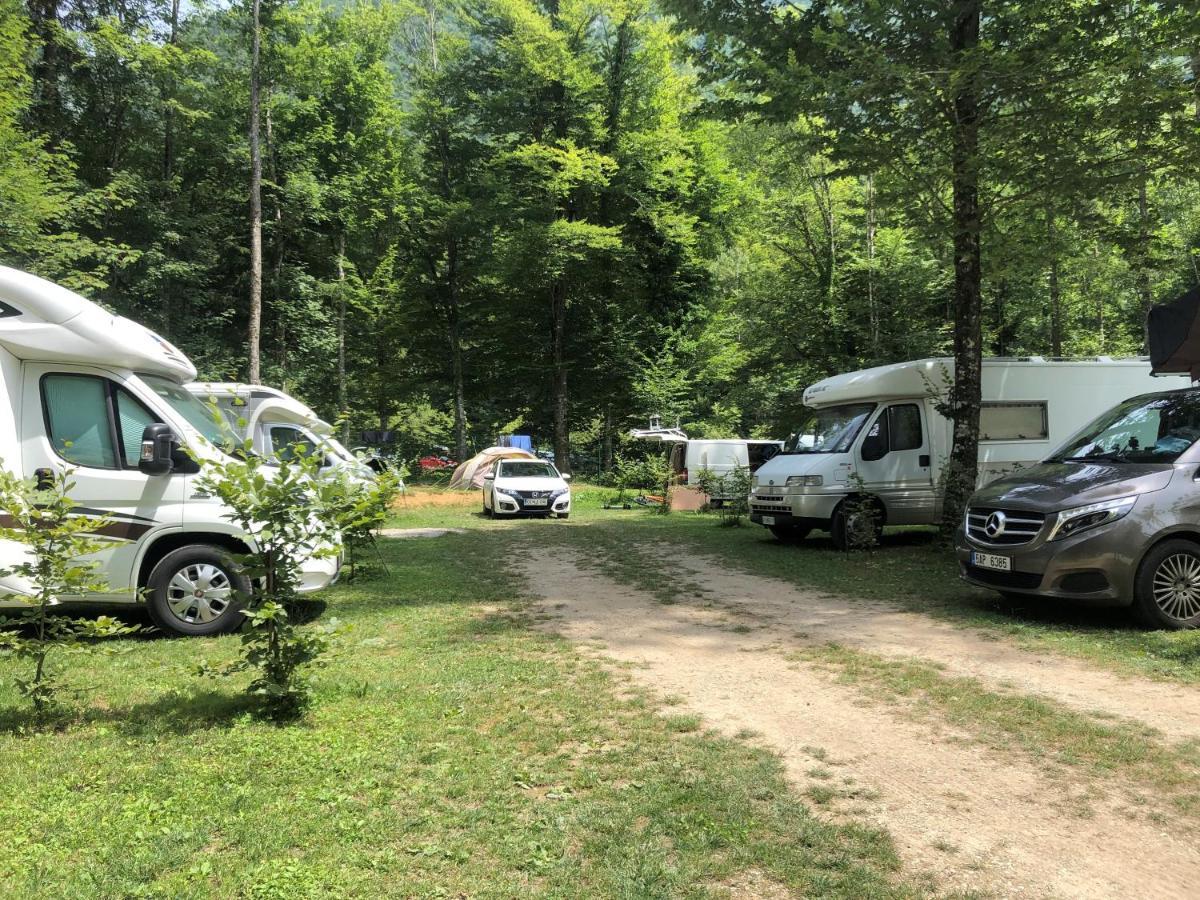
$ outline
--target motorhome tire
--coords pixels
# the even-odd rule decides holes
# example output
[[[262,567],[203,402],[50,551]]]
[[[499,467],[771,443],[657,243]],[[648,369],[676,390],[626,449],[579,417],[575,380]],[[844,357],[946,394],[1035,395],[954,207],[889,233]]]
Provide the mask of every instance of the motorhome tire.
[[[248,595],[251,587],[249,579],[239,573],[230,553],[219,546],[198,544],[180,548],[169,553],[155,565],[147,582],[147,608],[152,621],[166,633],[187,636],[205,636],[235,631],[244,622],[242,597]]]
[[[809,534],[812,528],[796,526],[768,526],[774,537],[781,542],[792,544],[800,544]]]
[[[1190,629],[1200,627],[1200,546],[1188,540],[1172,539],[1156,545],[1147,553],[1140,566],[1135,581],[1133,610],[1143,625],[1154,629]]]
[[[835,548],[843,552],[855,549],[853,536],[856,530],[858,517],[868,514],[867,503],[856,503],[852,505],[844,501],[836,509],[831,519],[830,532]],[[874,541],[877,545],[882,537],[883,527],[883,515],[876,507],[873,518],[874,534]]]

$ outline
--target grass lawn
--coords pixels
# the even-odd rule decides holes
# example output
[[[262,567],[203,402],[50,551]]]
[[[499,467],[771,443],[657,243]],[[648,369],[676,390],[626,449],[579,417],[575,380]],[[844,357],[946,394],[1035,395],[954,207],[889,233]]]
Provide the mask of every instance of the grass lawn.
[[[603,514],[585,491],[580,514],[567,523],[490,523],[456,508],[411,504],[397,514],[396,526],[464,525],[469,531],[431,539],[382,542],[390,574],[343,584],[324,593],[327,611],[352,626],[329,665],[319,673],[317,704],[305,723],[287,728],[259,723],[247,715],[236,680],[208,681],[194,674],[198,663],[228,661],[238,652],[238,638],[172,640],[156,637],[116,641],[58,661],[81,712],[56,731],[32,731],[12,684],[18,663],[0,658],[0,787],[0,897],[510,897],[534,894],[565,897],[720,896],[748,872],[809,896],[913,896],[921,889],[901,882],[889,836],[872,829],[817,820],[785,786],[777,760],[745,743],[703,733],[695,717],[664,715],[648,700],[565,644],[530,628],[522,612],[522,584],[505,568],[539,527],[582,533]],[[708,521],[662,520],[638,512],[625,514],[649,535],[667,526],[703,544]]]

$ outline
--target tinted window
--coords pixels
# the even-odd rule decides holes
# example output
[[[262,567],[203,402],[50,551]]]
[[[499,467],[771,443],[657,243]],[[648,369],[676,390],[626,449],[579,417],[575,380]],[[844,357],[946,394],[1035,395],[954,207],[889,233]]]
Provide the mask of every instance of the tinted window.
[[[1189,392],[1137,398],[1121,403],[1067,443],[1053,459],[1082,461],[1100,459],[1117,462],[1173,462],[1200,438],[1200,393]]]
[[[313,441],[300,429],[292,426],[272,426],[271,431],[271,440],[273,453],[278,459],[290,460],[295,458],[297,454],[297,445],[303,445],[305,455],[311,454],[314,449]]]
[[[888,413],[890,436],[890,449],[896,451],[918,449],[924,444],[919,407],[915,404],[905,404],[890,407]]]
[[[44,376],[41,385],[50,440],[56,452],[67,461],[81,466],[118,469],[116,448],[110,421],[107,384],[103,378],[91,376],[55,374]]]
[[[500,475],[504,477],[526,477],[555,478],[557,474],[551,465],[545,463],[532,461],[526,462],[521,461],[517,462],[508,461],[501,464]]]
[[[116,388],[115,396],[118,430],[123,447],[124,464],[128,467],[138,467],[142,435],[147,426],[154,423],[158,420],[148,412],[145,407],[124,389]]]

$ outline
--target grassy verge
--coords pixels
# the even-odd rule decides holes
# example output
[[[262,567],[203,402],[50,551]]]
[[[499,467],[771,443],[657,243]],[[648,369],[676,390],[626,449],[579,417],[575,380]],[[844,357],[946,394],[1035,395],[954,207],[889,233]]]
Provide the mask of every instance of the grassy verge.
[[[506,572],[505,561],[520,552],[521,528],[471,519],[459,508],[401,515],[402,525],[466,524],[470,532],[433,539],[382,542],[391,574],[327,591],[328,611],[353,627],[320,679],[316,709],[301,727],[275,728],[247,717],[233,682],[203,682],[191,673],[201,660],[222,662],[237,655],[237,639],[120,641],[71,658],[69,680],[86,712],[55,733],[22,732],[11,660],[0,660],[0,753],[9,763],[0,770],[0,895],[30,897],[509,897],[526,895],[639,897],[720,895],[722,884],[752,869],[804,896],[911,896],[897,880],[895,856],[885,833],[815,820],[786,788],[779,765],[769,754],[703,732],[690,716],[661,717],[648,701],[562,643],[527,628],[519,612],[520,584]]]
[[[831,644],[792,652],[791,657],[837,673],[838,680],[862,690],[871,701],[904,706],[908,714],[953,726],[992,748],[1022,753],[1044,765],[1067,767],[1101,778],[1115,777],[1170,803],[1170,811],[1196,816],[1200,811],[1200,772],[1195,765],[1193,744],[1169,747],[1160,742],[1152,730],[1125,723],[1103,722],[1040,698],[990,690],[975,678],[943,675],[935,666],[912,660],[894,660]]]

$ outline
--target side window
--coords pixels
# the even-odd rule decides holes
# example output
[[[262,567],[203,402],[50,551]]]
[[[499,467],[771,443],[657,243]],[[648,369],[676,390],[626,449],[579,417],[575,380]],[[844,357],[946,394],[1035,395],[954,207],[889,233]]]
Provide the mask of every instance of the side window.
[[[295,459],[296,453],[295,448],[297,444],[303,444],[307,453],[311,453],[313,449],[312,442],[304,433],[297,428],[289,426],[276,426],[271,429],[272,450],[275,457],[285,460]]]
[[[136,468],[139,462],[142,434],[147,426],[155,423],[157,419],[136,399],[121,387],[114,390],[118,430],[122,443],[125,467]]]
[[[919,407],[915,404],[894,405],[888,409],[888,415],[890,435],[890,450],[897,451],[918,449],[924,444]]]
[[[41,379],[41,387],[49,438],[56,452],[64,459],[77,465],[95,468],[119,469],[114,433],[111,424],[107,385],[104,379],[94,376],[67,374],[48,374]]]
[[[980,415],[980,440],[989,441],[1048,440],[1048,423],[1047,406],[1045,402],[986,402],[982,404]]]

